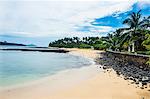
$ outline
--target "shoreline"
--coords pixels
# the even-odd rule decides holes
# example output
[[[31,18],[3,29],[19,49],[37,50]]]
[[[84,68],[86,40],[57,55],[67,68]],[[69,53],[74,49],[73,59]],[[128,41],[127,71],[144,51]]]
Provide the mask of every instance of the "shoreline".
[[[63,71],[60,73],[53,75],[53,77],[48,77],[46,78],[42,81],[37,83],[37,82],[27,86],[23,86],[18,88],[9,89],[4,91],[4,90],[0,92],[0,97],[2,97],[2,99],[102,99],[130,99],[141,99],[142,97],[146,97],[143,99],[148,99],[150,98],[150,94],[146,90],[142,90],[137,88],[136,89],[134,85],[129,84],[129,82],[120,77],[119,77],[115,74],[113,70],[110,72],[104,72],[101,68],[100,70],[99,65],[94,64],[94,65],[78,68],[72,69],[74,70]],[[80,55],[80,56],[94,60],[95,58],[99,57],[99,52],[101,51],[82,49],[68,49],[66,50],[70,50],[71,54]]]
[[[45,77],[41,77],[41,78],[28,81],[27,81],[22,84],[19,83],[19,84],[5,86],[1,86],[0,89],[0,93],[2,91],[16,89],[16,88],[20,88],[29,86],[44,82],[48,80],[48,79],[52,79],[56,77],[57,76],[58,76],[68,73],[72,71],[78,71],[79,69],[83,69],[88,67],[90,67],[88,68],[93,67],[93,64],[94,66],[96,62],[95,62],[93,58],[86,57],[79,55],[81,54],[69,52],[67,49],[68,52],[68,54],[72,55],[73,56],[74,56],[82,57],[88,60],[90,64],[86,64],[86,66],[82,66],[77,68],[72,68],[59,71],[56,73]],[[66,49],[62,49],[65,50],[67,50]]]

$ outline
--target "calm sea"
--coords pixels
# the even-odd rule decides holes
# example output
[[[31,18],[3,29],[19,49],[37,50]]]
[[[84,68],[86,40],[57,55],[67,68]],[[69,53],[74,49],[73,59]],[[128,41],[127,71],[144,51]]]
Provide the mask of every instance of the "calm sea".
[[[82,57],[76,56],[71,55],[67,53],[61,53],[43,52],[34,52],[16,51],[0,51],[0,86],[4,86],[15,85],[27,82],[28,81],[39,79],[42,77],[44,77],[58,73],[60,71],[73,68],[78,68],[82,66],[87,66],[92,63],[91,62],[91,61]],[[2,46],[0,46],[1,48],[2,48]],[[5,46],[5,47],[9,47],[7,46]],[[3,45],[3,49],[4,47]]]

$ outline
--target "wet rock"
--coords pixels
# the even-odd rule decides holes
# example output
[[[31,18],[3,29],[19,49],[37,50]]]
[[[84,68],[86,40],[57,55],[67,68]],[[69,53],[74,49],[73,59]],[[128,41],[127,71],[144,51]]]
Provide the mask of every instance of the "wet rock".
[[[142,77],[142,82],[146,82],[150,79],[148,77]]]
[[[107,69],[104,65],[103,68],[104,70]]]

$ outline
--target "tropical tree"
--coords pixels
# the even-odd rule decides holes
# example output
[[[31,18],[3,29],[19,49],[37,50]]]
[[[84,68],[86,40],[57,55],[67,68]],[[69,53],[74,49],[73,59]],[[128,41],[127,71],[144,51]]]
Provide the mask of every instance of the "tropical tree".
[[[123,44],[122,41],[122,30],[121,29],[117,29],[116,31],[110,34],[110,33],[106,36],[108,37],[103,38],[104,40],[104,42],[105,40],[107,45],[110,51],[110,49],[114,51],[115,51],[119,50],[120,52],[122,48],[121,48]]]
[[[117,50],[121,51],[122,47],[124,43],[123,39],[124,39],[123,33],[122,29],[118,29],[114,32],[113,33],[116,40],[116,46]]]
[[[128,18],[123,21],[123,24],[125,24],[129,27],[125,28],[123,28],[124,32],[124,35],[125,39],[128,43],[128,51],[131,52],[129,51],[135,52],[135,42],[136,42],[138,38],[137,34],[139,33],[138,30],[142,28],[143,28],[143,24],[144,22],[141,18],[141,10],[139,11],[136,13],[137,12],[132,12],[129,16]]]
[[[146,36],[146,40],[144,40],[142,44],[144,45],[142,46],[145,46],[147,50],[150,50],[150,33],[147,33]]]
[[[105,42],[106,41],[108,49],[111,50],[115,51],[116,49],[116,39],[113,34],[108,33],[107,37],[104,38]]]
[[[150,16],[147,17],[144,17],[143,22],[142,20],[142,25],[141,25],[143,28],[144,29],[148,30],[146,29],[150,28]]]

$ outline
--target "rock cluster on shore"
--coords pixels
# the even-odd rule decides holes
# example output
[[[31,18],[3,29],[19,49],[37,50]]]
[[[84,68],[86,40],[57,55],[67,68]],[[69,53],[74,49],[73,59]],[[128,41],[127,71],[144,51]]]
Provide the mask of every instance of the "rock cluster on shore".
[[[101,67],[106,70],[111,68],[115,70],[118,75],[123,75],[124,79],[127,80],[132,80],[133,82],[134,83],[138,85],[138,87],[140,87],[142,89],[147,88],[147,87],[150,83],[150,67],[146,66],[141,66],[137,64],[135,64],[131,62],[125,61],[121,59],[116,57],[114,58],[113,56],[109,57],[110,56],[105,53],[100,53],[103,55],[101,55],[102,57],[98,59],[97,60],[98,64],[100,64],[104,67]]]

